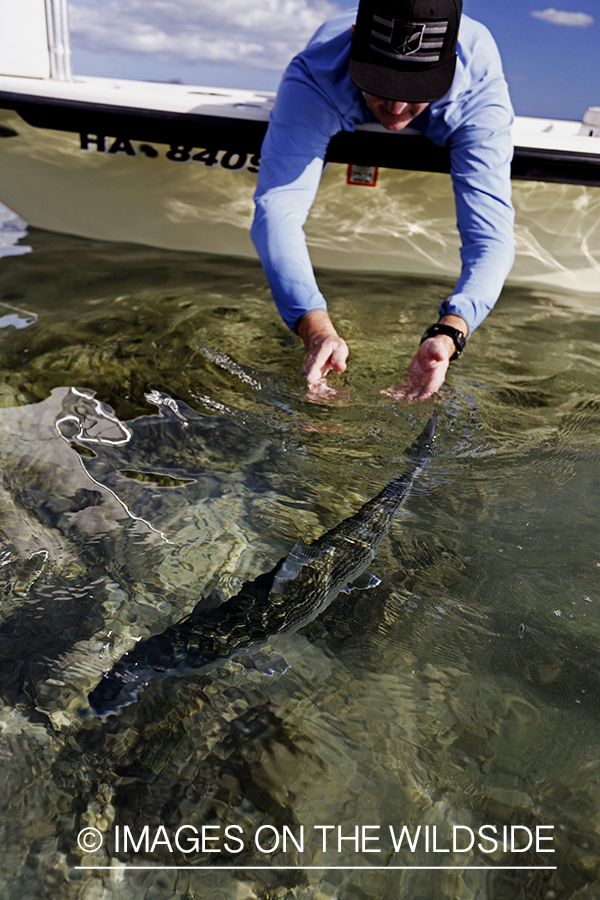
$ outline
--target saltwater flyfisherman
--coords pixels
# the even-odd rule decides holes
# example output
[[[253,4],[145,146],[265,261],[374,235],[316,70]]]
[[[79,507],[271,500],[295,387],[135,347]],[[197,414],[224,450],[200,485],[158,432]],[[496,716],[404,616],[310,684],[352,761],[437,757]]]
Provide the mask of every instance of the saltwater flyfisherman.
[[[325,534],[310,546],[299,540],[287,556],[270,571],[243,585],[239,593],[216,608],[205,610],[202,600],[188,617],[160,634],[139,643],[108,672],[89,696],[90,706],[96,714],[104,717],[135,701],[148,682],[167,675],[200,671],[249,649],[262,646],[279,633],[295,631],[312,621],[332,603],[340,592],[376,586],[380,582],[368,570],[418,474],[422,471],[430,452],[436,425],[435,413],[409,452],[410,465],[406,473],[393,481],[356,513]]]
[[[451,295],[439,306],[439,321],[427,327],[404,380],[383,392],[397,399],[424,400],[443,385],[449,363],[462,353],[466,340],[492,309],[514,261],[513,210],[511,202],[510,167],[513,151],[510,131],[513,113],[497,47],[486,27],[462,14],[462,0],[361,0],[360,5],[326,22],[289,66],[280,86],[261,153],[261,165],[255,197],[256,211],[251,234],[283,321],[302,338],[308,353],[304,366],[309,390],[324,397],[334,393],[325,381],[329,371],[345,372],[349,349],[328,315],[326,301],[317,285],[302,229],[316,194],[329,141],[339,131],[354,131],[357,125],[378,120],[388,131],[399,132],[409,124],[435,143],[448,148],[461,244],[462,271]]]

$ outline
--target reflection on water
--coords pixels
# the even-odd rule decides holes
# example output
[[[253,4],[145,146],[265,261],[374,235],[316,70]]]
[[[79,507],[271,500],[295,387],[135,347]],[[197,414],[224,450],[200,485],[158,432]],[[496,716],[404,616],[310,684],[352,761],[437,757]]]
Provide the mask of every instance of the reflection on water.
[[[91,713],[87,698],[105,671],[141,639],[160,633],[203,601],[212,609],[285,555],[299,537],[311,543],[405,469],[405,451],[435,407],[391,405],[378,391],[397,380],[447,286],[435,281],[326,273],[320,281],[352,352],[342,402],[326,406],[306,401],[298,342],[281,327],[257,264],[90,242],[32,231],[33,254],[2,260],[0,301],[17,309],[20,321],[0,320],[1,483],[0,732],[2,843],[0,897],[81,898],[433,898],[593,898],[600,892],[599,717],[600,552],[597,545],[600,431],[600,302],[537,292],[507,290],[493,316],[475,335],[444,388],[434,455],[372,566],[380,585],[340,596],[317,620],[266,649],[257,668],[226,662],[212,672],[155,681],[138,702],[102,722]],[[451,849],[453,829],[483,827],[554,826],[554,853],[479,851],[434,852],[423,836]],[[103,847],[85,854],[76,838],[87,827],[104,835]],[[206,865],[212,871],[121,869],[123,865]],[[395,852],[389,826],[398,836],[403,825],[422,839]],[[282,674],[263,675],[271,653],[284,654],[291,667]],[[288,847],[265,852],[285,831]],[[557,866],[553,869],[475,868],[489,866]],[[438,865],[446,869],[365,868]],[[265,853],[252,845],[261,827]],[[324,851],[321,826],[333,826]],[[126,826],[138,849],[123,845]],[[252,866],[304,866],[286,871]]]

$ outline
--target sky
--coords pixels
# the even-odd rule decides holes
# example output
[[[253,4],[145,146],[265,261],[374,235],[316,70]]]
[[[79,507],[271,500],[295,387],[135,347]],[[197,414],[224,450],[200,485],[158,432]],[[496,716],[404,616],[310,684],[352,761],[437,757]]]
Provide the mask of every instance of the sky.
[[[300,50],[323,21],[354,4],[341,0],[208,0],[70,0],[69,9],[74,74],[162,81],[179,81],[187,84],[275,91],[287,62]],[[499,46],[515,111],[520,115],[580,120],[588,106],[600,106],[600,3],[596,0],[558,0],[557,8],[532,0],[464,0],[464,12],[487,25]]]

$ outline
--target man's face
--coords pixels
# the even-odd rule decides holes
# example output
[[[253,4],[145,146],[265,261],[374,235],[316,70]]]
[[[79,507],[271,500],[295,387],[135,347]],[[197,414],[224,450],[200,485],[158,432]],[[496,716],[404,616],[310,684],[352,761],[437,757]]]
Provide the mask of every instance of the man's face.
[[[387,130],[394,131],[399,131],[405,128],[411,121],[428,107],[429,103],[412,103],[385,99],[365,93],[363,95],[368,106],[371,111],[379,121]]]

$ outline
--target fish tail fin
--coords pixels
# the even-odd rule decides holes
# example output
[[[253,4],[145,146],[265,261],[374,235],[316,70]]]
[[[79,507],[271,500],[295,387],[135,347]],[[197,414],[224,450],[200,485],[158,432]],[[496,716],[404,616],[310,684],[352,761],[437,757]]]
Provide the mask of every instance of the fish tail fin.
[[[130,651],[124,654],[110,670],[106,672],[98,684],[88,696],[88,701],[93,712],[100,717],[116,713],[123,707],[136,701],[140,693],[150,681],[163,677],[173,664],[177,649],[171,636],[173,627],[162,633],[141,641]]]
[[[94,714],[101,718],[118,713],[123,707],[135,702],[141,690],[153,679],[161,676],[165,672],[148,667],[141,667],[129,663],[124,656],[111,671],[106,673],[88,697],[89,704]]]

